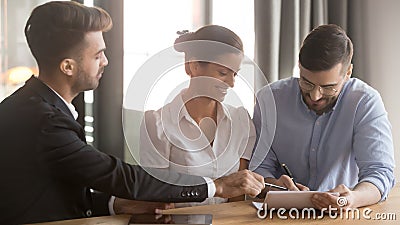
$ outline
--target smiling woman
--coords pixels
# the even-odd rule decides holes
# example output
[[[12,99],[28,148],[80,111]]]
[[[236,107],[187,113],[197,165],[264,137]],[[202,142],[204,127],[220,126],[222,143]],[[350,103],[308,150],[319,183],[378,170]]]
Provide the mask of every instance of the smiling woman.
[[[232,31],[224,27],[216,25],[207,25],[194,32],[183,31],[174,43],[174,50],[185,53],[185,72],[190,78],[189,86],[181,91],[172,101],[156,111],[150,110],[146,112],[141,126],[140,139],[140,164],[143,166],[161,168],[188,174],[194,174],[209,177],[214,179],[224,175],[229,174],[247,167],[255,141],[255,129],[247,112],[244,107],[235,107],[222,102],[227,94],[227,90],[234,86],[235,78],[243,60],[243,45],[241,39]],[[225,202],[228,199],[211,198],[199,204],[215,204]],[[182,206],[198,205],[199,203],[176,204]]]

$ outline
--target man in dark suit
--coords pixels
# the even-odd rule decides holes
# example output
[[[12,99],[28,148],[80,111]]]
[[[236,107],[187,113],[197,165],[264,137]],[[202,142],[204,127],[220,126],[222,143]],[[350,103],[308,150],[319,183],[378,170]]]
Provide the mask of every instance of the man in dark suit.
[[[111,17],[102,8],[88,7],[74,2],[50,2],[34,8],[25,28],[25,34],[30,48],[39,66],[39,75],[28,80],[25,85],[3,101],[0,105],[0,175],[1,179],[0,192],[0,224],[14,224],[76,218],[95,215],[107,215],[110,195],[126,199],[169,202],[202,201],[208,197],[216,196],[226,198],[246,194],[256,196],[264,186],[263,177],[246,170],[213,181],[206,178],[154,170],[149,174],[141,167],[127,164],[119,159],[103,153],[86,144],[84,132],[81,126],[76,121],[77,114],[71,102],[81,91],[94,89],[98,86],[104,67],[109,63],[104,53],[105,45],[102,34],[110,29],[112,25]],[[127,202],[116,200],[112,208],[118,213],[124,212],[119,204]],[[97,190],[108,194],[97,194],[89,189]],[[162,182],[154,177],[162,178]]]

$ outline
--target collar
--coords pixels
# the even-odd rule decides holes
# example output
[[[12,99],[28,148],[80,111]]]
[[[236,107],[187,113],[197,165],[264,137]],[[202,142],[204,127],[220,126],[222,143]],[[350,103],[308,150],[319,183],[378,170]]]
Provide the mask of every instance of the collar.
[[[74,118],[76,120],[78,117],[79,116],[78,113],[75,108],[73,104],[72,103],[68,103],[63,97],[58,94],[55,90],[48,86],[62,101],[63,99],[63,101],[66,105],[70,111]]]
[[[169,110],[171,113],[171,115],[178,115],[176,116],[172,116],[171,118],[173,122],[177,124],[184,118],[189,121],[194,121],[193,119],[188,112],[185,106],[185,104],[183,100],[182,95],[187,89],[183,89],[171,102],[169,105]],[[218,104],[217,105],[217,121],[219,122],[226,117],[230,120],[231,120],[230,114],[229,111],[225,105],[221,103],[220,103]],[[162,108],[161,110],[166,110]]]
[[[42,97],[42,99],[55,107],[59,109],[66,114],[74,118],[76,118],[75,117],[73,113],[74,110],[76,112],[74,107],[73,112],[68,106],[68,104],[58,93],[54,91],[48,86],[36,77],[34,76],[33,76],[26,81],[26,86],[30,87],[32,90]]]

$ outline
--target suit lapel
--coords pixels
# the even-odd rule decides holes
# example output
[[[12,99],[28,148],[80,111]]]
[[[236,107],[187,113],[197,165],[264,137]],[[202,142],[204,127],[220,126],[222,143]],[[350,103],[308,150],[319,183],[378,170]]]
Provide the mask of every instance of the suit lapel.
[[[52,90],[45,84],[34,76],[32,76],[25,84],[29,87],[43,98],[46,102],[55,107],[59,109],[64,113],[73,118],[73,116],[69,109],[60,97]]]

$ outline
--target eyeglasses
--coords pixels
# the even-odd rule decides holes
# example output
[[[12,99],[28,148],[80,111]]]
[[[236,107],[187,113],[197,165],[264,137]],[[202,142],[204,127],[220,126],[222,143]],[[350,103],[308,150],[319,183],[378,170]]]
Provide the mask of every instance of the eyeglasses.
[[[300,88],[304,91],[306,92],[310,92],[313,91],[316,86],[318,86],[318,89],[321,94],[327,96],[333,96],[339,91],[335,88],[340,84],[341,84],[344,79],[344,78],[337,84],[333,86],[322,87],[318,85],[316,85],[306,80],[302,77],[300,75],[299,84]]]

